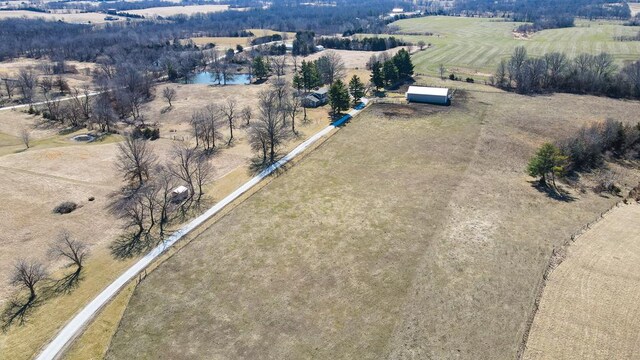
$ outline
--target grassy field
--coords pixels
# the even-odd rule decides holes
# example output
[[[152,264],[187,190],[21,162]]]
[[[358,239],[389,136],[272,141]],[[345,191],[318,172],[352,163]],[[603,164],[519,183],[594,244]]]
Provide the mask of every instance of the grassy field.
[[[437,16],[403,20],[393,23],[401,28],[401,32],[416,33],[432,32],[434,36],[399,36],[415,43],[421,39],[434,46],[413,56],[416,72],[436,74],[440,64],[444,64],[448,70],[472,75],[492,73],[501,59],[509,57],[516,46],[525,46],[530,54],[538,56],[554,51],[563,51],[571,57],[583,52],[590,53],[609,52],[620,62],[640,59],[640,42],[624,42],[614,41],[613,36],[637,34],[640,27],[622,26],[621,22],[605,21],[591,21],[577,20],[575,28],[545,30],[534,34],[526,39],[517,39],[512,32],[521,23],[505,22],[498,19],[451,17]]]
[[[188,6],[178,6],[160,7],[156,7],[134,10],[128,10],[127,12],[148,17],[155,17],[160,16],[165,17],[182,14],[183,15],[192,15],[198,13],[206,13],[226,11],[228,9],[228,5],[190,5]]]
[[[477,84],[460,94],[450,109],[423,105],[374,105],[308,156],[229,213],[157,269],[135,290],[106,358],[362,358],[515,358],[552,248],[617,200],[571,190],[575,200],[561,203],[536,190],[523,170],[529,157],[542,142],[567,135],[585,123],[610,117],[627,121],[636,120],[640,104],[585,96],[561,95],[534,98],[492,91]]]
[[[87,272],[79,287],[69,294],[48,299],[32,313],[25,326],[12,326],[7,333],[0,333],[0,359],[28,359],[77,311],[126,268],[130,261],[116,261],[109,252],[109,245],[121,232],[120,223],[105,211],[111,193],[119,189],[121,180],[114,165],[120,135],[109,136],[105,141],[86,144],[75,143],[69,138],[87,129],[70,134],[60,135],[60,126],[43,122],[41,118],[18,111],[0,111],[0,190],[5,193],[0,211],[3,218],[0,226],[0,265],[0,309],[14,292],[7,282],[14,260],[21,258],[48,260],[47,251],[60,229],[67,228],[79,239],[89,245],[92,254],[87,261]],[[144,106],[143,113],[146,118],[158,123],[161,130],[161,139],[151,142],[152,146],[162,160],[170,160],[170,152],[174,142],[191,137],[188,123],[192,111],[211,103],[220,103],[227,97],[237,98],[240,106],[253,105],[257,92],[267,88],[267,84],[240,86],[212,86],[192,84],[161,84],[154,89],[158,95],[166,85],[177,89],[177,96],[170,111],[160,96]],[[219,142],[219,151],[211,160],[214,170],[213,179],[205,188],[208,204],[217,201],[234,190],[249,178],[248,161],[253,154],[246,140],[246,128],[239,123],[234,133],[236,140],[231,146]],[[293,148],[329,123],[326,107],[308,111],[310,120],[307,124],[298,123],[299,136],[292,138],[285,144],[283,151]],[[88,335],[91,340],[106,336],[107,344],[110,337],[108,330],[116,325],[127,301],[116,301]],[[62,201],[74,201],[83,206],[70,214],[61,216],[52,213],[52,209]],[[101,347],[90,341],[87,346],[81,344],[72,351],[78,358],[86,358],[100,352]],[[33,139],[31,148],[26,151],[19,138],[21,128],[30,129]],[[62,261],[52,261],[48,264],[55,277],[61,274]],[[227,128],[222,131],[226,140],[229,136]],[[93,195],[96,201],[87,201]]]
[[[640,352],[640,345],[637,340],[640,332],[640,306],[637,289],[640,284],[640,222],[640,205],[634,204],[615,208],[568,247],[566,258],[551,274],[546,285],[540,306],[533,324],[524,359],[627,359],[636,358]]]
[[[46,13],[23,10],[9,10],[7,11],[0,11],[0,20],[7,18],[20,18],[24,17],[31,18],[41,18],[52,21],[61,21],[69,23],[78,23],[85,24],[89,23],[94,24],[98,24],[112,22],[104,19],[106,15],[102,13],[89,12],[85,13],[71,13],[67,14],[57,13]],[[118,19],[115,21],[123,21],[127,19],[123,17],[112,16]]]

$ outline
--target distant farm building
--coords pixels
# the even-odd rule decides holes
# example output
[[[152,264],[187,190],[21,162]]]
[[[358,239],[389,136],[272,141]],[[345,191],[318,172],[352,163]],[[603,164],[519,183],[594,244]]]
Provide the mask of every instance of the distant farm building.
[[[302,100],[302,106],[309,108],[313,108],[321,106],[328,102],[328,88],[320,88],[305,96]]]
[[[450,105],[450,96],[448,88],[425,87],[419,86],[410,86],[406,94],[406,99],[410,102],[424,103],[444,105]]]

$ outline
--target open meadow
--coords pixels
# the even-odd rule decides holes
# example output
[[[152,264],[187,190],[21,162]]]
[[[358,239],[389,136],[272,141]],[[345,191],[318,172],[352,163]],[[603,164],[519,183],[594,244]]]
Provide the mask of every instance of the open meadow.
[[[86,243],[91,251],[85,275],[77,288],[67,294],[48,299],[33,310],[24,326],[12,326],[6,333],[0,333],[0,359],[29,359],[76,312],[126,268],[135,259],[117,260],[110,254],[110,244],[122,233],[120,221],[108,213],[106,208],[112,196],[123,184],[116,167],[117,143],[123,138],[119,135],[110,135],[103,140],[90,143],[77,143],[70,139],[75,135],[87,132],[87,128],[68,134],[59,126],[45,122],[41,117],[29,115],[20,110],[0,111],[0,190],[5,192],[4,205],[0,214],[4,219],[0,224],[2,251],[0,258],[0,307],[4,306],[14,293],[7,280],[16,259],[25,258],[47,261],[50,257],[47,251],[61,229],[68,229],[77,239]],[[237,99],[239,108],[249,105],[254,109],[258,92],[270,86],[268,82],[258,85],[209,86],[200,84],[160,84],[155,88],[156,98],[143,107],[142,114],[149,122],[159,125],[161,138],[150,143],[161,161],[170,161],[173,146],[182,141],[190,141],[192,137],[189,122],[192,112],[209,104],[221,104],[228,96]],[[229,137],[228,126],[222,123],[222,138],[218,144],[218,152],[210,160],[214,170],[211,180],[205,187],[206,197],[204,206],[211,205],[233,191],[250,177],[249,161],[254,154],[247,142],[245,127],[239,119],[234,134],[235,140],[230,147],[226,143]],[[286,141],[281,151],[289,150],[329,124],[326,107],[308,111],[309,122],[303,124],[300,115],[298,127],[299,135]],[[53,208],[64,201],[74,201],[81,206],[73,212],[65,215],[53,214]],[[177,93],[170,110],[160,94],[167,85],[175,88]],[[49,261],[49,269],[56,278],[65,272],[62,261]],[[32,139],[30,148],[26,150],[20,139],[21,129],[29,129]]]
[[[495,18],[474,18],[439,16],[431,16],[420,18],[401,20],[392,24],[399,26],[400,30],[395,36],[417,44],[420,39],[433,46],[412,56],[417,72],[437,75],[440,64],[444,64],[448,72],[485,76],[493,73],[500,60],[509,57],[516,46],[525,46],[530,55],[541,56],[549,52],[558,51],[565,52],[570,58],[582,53],[593,53],[607,52],[613,55],[619,64],[630,60],[637,61],[640,57],[640,41],[616,41],[613,37],[636,35],[640,27],[623,26],[621,21],[593,20],[595,21],[576,20],[576,26],[571,28],[543,30],[525,37],[517,36],[512,32],[523,23],[509,22]],[[404,34],[423,34],[428,32],[434,35],[401,35]]]
[[[638,103],[585,96],[563,95],[531,97],[492,91],[481,85],[468,85],[468,91],[459,91],[452,107],[422,105],[374,104],[314,151],[235,208],[157,268],[136,288],[107,354],[107,358],[295,358],[515,358],[522,341],[551,250],[618,200],[572,189],[573,201],[558,201],[535,189],[523,170],[529,157],[541,143],[573,134],[581,125],[609,117],[623,121],[637,121]],[[628,186],[638,182],[631,174],[622,180]]]
[[[640,284],[640,212],[640,204],[617,206],[567,247],[565,259],[549,276],[530,334],[524,358],[533,360],[548,359],[636,359],[640,353],[638,338],[640,331],[640,303],[637,289]]]
[[[227,5],[215,5],[210,4],[206,5],[197,5],[179,6],[157,7],[153,7],[135,10],[129,10],[126,12],[147,17],[159,17],[157,16],[166,17],[176,15],[191,15],[199,13],[206,13],[226,11],[230,7]]]
[[[116,21],[124,21],[128,18],[116,16],[110,16],[115,20],[105,20],[106,15],[103,13],[92,12],[80,13],[47,13],[24,10],[5,10],[0,12],[0,19],[13,18],[40,18],[52,21],[60,21],[69,23],[88,24],[101,24]]]

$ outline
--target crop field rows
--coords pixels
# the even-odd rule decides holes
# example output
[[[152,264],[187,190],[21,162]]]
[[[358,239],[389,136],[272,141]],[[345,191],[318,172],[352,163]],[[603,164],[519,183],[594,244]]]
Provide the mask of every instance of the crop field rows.
[[[603,21],[577,21],[574,28],[546,30],[532,35],[525,39],[517,39],[512,32],[522,23],[506,22],[494,19],[449,17],[442,16],[403,20],[395,23],[405,33],[433,32],[434,36],[400,35],[404,39],[415,42],[422,40],[433,45],[430,49],[417,53],[413,58],[418,72],[435,74],[440,64],[444,64],[449,69],[458,68],[467,73],[491,73],[502,58],[508,57],[516,46],[525,46],[530,55],[540,56],[553,51],[561,51],[572,57],[582,53],[594,53],[607,52],[613,55],[620,64],[624,61],[640,59],[640,42],[624,42],[613,40],[617,36],[637,34],[640,28],[623,26],[621,22]]]

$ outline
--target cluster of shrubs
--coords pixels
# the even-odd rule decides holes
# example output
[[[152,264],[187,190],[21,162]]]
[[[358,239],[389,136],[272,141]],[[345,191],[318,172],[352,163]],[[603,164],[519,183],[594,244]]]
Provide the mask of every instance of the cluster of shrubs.
[[[640,41],[640,30],[637,34],[629,36],[618,36],[614,37],[615,40],[620,41]],[[640,26],[640,23],[637,25]]]
[[[603,122],[599,122],[583,127],[574,135],[558,143],[558,146],[563,153],[568,156],[569,160],[568,171],[587,171],[599,168],[604,164],[604,160],[607,156],[619,159],[636,159],[640,158],[640,123],[633,125],[627,125],[615,120],[609,119]]]
[[[155,127],[136,127],[132,132],[132,137],[137,139],[154,140],[158,139],[160,136],[160,132],[159,128]]]
[[[558,190],[555,182],[556,178],[583,172],[591,172],[594,176],[596,183],[593,190],[598,193],[607,192],[618,196],[622,190],[616,183],[618,175],[604,167],[606,159],[629,160],[635,160],[640,159],[640,123],[629,125],[610,119],[603,122],[598,122],[581,128],[573,135],[555,144],[545,143],[530,161],[528,167],[529,174],[533,176],[541,176],[540,184]]]
[[[66,214],[70,213],[76,209],[77,209],[78,205],[73,202],[67,201],[58,205],[54,208],[53,212],[59,214]]]
[[[367,37],[360,39],[355,39],[332,37],[324,37],[317,40],[317,44],[329,49],[353,50],[372,51],[383,51],[400,46],[408,45],[408,43],[396,38],[392,36],[387,38],[373,37]]]
[[[526,24],[520,25],[517,29],[517,31],[526,33],[527,32],[534,32],[543,30],[548,29],[565,28],[574,27],[574,18],[571,16],[558,16],[556,17],[546,17],[535,20],[532,24]]]
[[[448,78],[453,81],[462,81],[462,78],[461,78],[457,76],[453,73],[451,73]],[[469,77],[468,77],[464,80],[468,83],[474,83],[475,81],[473,78]]]

